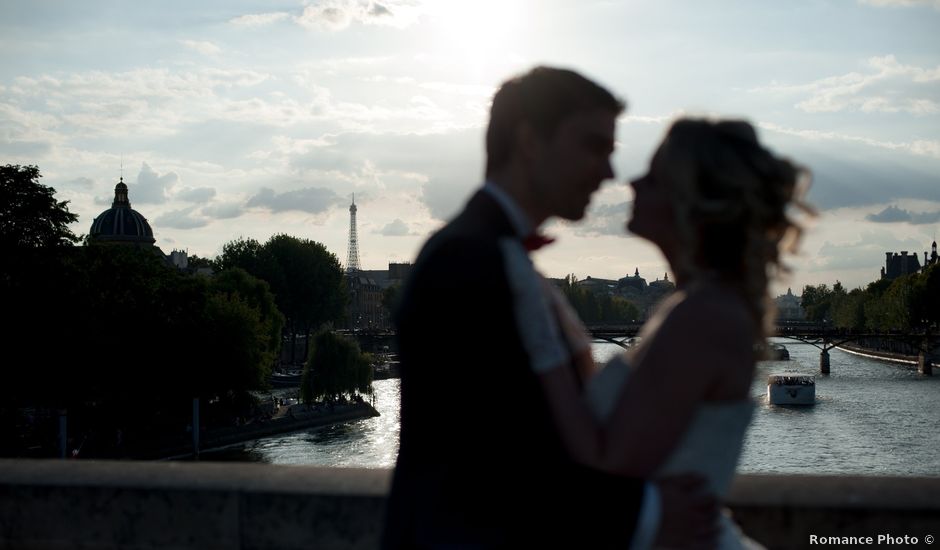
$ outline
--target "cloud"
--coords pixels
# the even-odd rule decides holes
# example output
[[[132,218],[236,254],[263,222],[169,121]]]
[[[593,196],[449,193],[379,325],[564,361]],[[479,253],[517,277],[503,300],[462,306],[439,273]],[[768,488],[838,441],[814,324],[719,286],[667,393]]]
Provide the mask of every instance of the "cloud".
[[[625,228],[625,224],[632,210],[632,202],[622,202],[615,204],[605,204],[591,205],[583,221],[574,225],[574,233],[581,236],[591,236],[608,235],[624,237],[629,236]]]
[[[222,50],[220,47],[211,42],[207,41],[180,40],[180,43],[190,49],[204,55],[211,56],[218,55]]]
[[[891,251],[896,252],[904,250],[915,251],[925,248],[926,244],[920,240],[911,238],[899,239],[883,231],[867,231],[860,235],[857,241],[851,242],[836,242],[826,241],[814,256],[810,271],[815,272],[831,270],[870,269],[872,276],[871,280],[877,279],[879,270],[884,265],[885,257],[885,252]]]
[[[198,203],[205,203],[212,199],[216,194],[216,190],[213,188],[202,187],[204,188],[186,188],[176,193],[175,198],[177,198],[184,201]]]
[[[376,231],[376,233],[386,236],[413,236],[418,234],[411,231],[408,225],[400,219],[395,219],[380,230]]]
[[[908,7],[931,6],[940,11],[940,0],[859,0],[859,3],[866,4],[878,7]]]
[[[392,12],[386,7],[382,5],[374,2],[369,10],[369,16],[376,17],[391,16]]]
[[[204,207],[200,213],[205,216],[215,219],[230,219],[240,217],[244,212],[244,207],[239,203],[219,203]]]
[[[856,148],[834,154],[814,150],[811,145],[786,149],[802,164],[810,168],[813,180],[807,198],[810,203],[822,210],[850,206],[881,205],[901,199],[937,200],[937,191],[940,180],[934,171],[928,167],[919,166],[913,162],[902,163],[879,151],[867,151]]]
[[[17,141],[48,141],[60,145],[80,135],[81,144],[93,137],[111,136],[124,138],[152,135],[166,136],[177,135],[181,127],[212,119],[226,119],[226,113],[244,97],[243,89],[252,87],[265,81],[270,75],[249,70],[205,68],[196,70],[173,68],[144,68],[118,72],[86,71],[53,76],[17,77],[6,93],[11,103],[0,103],[0,148],[5,134]],[[264,120],[265,113],[256,111],[254,120]]]
[[[877,223],[884,223],[907,222],[911,221],[911,214],[906,210],[901,209],[895,206],[891,205],[880,212],[876,214],[870,214],[865,217],[866,220]]]
[[[940,89],[935,83],[940,81],[940,67],[926,68],[902,64],[892,55],[869,58],[866,63],[868,71],[862,72],[852,72],[820,79],[806,84],[790,85],[773,85],[755,88],[748,91],[764,94],[786,94],[806,97],[795,104],[795,108],[812,113],[826,113],[848,111],[896,113],[901,112],[922,116],[940,113]]]
[[[926,212],[916,213],[890,205],[880,212],[873,214],[869,214],[864,218],[868,221],[878,223],[891,223],[906,222],[913,225],[926,224],[932,224],[940,222],[940,211],[934,212]]]
[[[342,203],[343,199],[330,189],[322,188],[308,188],[284,192],[279,194],[270,188],[263,188],[246,203],[246,207],[257,207],[266,208],[272,212],[281,212],[293,210],[317,214],[325,212],[335,205]]]
[[[337,31],[344,30],[354,23],[373,25],[382,25],[403,28],[414,24],[425,10],[422,3],[409,0],[389,0],[381,3],[356,0],[323,0],[318,3],[306,6],[302,14],[294,18],[295,22],[308,29],[315,30]]]
[[[90,178],[84,177],[78,177],[64,182],[64,185],[82,187],[88,189],[92,188],[94,184],[94,180]]]
[[[177,229],[193,229],[203,227],[209,223],[207,219],[194,215],[196,207],[191,207],[172,211],[163,214],[154,219],[154,226],[161,228],[163,227]]]
[[[163,175],[159,174],[155,171],[145,162],[144,162],[138,175],[136,185],[129,186],[129,199],[132,205],[136,203],[162,204],[168,200],[171,191],[179,181],[178,175],[174,172],[170,172]]]
[[[296,148],[293,140],[284,140],[283,145],[293,152],[290,161],[291,168],[302,173],[321,172],[331,175],[333,180],[342,178],[357,185],[393,185],[388,181],[394,178],[407,185],[409,192],[419,186],[420,192],[415,198],[421,201],[435,220],[448,220],[455,214],[475,188],[482,184],[483,158],[483,130],[479,128],[467,128],[443,133],[388,133],[350,132],[332,135],[307,147]]]
[[[288,18],[289,14],[285,12],[272,12],[270,13],[248,14],[233,18],[228,21],[230,24],[241,27],[255,27],[266,26]]]
[[[901,150],[912,154],[940,159],[940,141],[918,140],[903,142],[886,141],[860,136],[828,131],[797,129],[782,126],[774,123],[763,122],[758,124],[760,128],[770,131],[814,141],[837,141],[861,143],[870,146],[888,150]]]

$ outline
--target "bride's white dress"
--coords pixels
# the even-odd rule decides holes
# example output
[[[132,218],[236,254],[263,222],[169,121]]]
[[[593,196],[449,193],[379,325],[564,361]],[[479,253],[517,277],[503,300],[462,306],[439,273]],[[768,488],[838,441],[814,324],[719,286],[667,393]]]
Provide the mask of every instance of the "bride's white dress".
[[[747,429],[754,411],[754,403],[748,400],[705,403],[699,408],[684,435],[664,464],[657,472],[656,476],[687,472],[699,473],[706,479],[713,493],[722,499],[726,496],[733,478]],[[586,384],[585,391],[592,411],[598,420],[606,420],[612,412],[631,370],[622,356],[618,356]],[[724,550],[764,548],[744,535],[728,516],[723,514],[718,548]]]

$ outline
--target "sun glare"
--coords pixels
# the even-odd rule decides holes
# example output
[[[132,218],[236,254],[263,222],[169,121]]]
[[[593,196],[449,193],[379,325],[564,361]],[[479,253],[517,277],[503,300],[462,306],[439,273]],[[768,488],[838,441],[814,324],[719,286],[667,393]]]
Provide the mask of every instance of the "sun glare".
[[[435,36],[436,53],[452,57],[455,63],[462,63],[475,73],[485,73],[495,69],[505,67],[510,58],[517,55],[526,33],[525,2],[518,0],[439,0],[430,5],[430,14]]]

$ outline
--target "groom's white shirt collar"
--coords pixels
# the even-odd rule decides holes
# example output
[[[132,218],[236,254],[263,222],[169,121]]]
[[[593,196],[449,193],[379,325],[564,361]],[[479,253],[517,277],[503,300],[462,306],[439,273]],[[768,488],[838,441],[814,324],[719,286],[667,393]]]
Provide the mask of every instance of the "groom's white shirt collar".
[[[486,181],[481,189],[490,195],[500,206],[509,220],[515,232],[521,240],[534,233],[536,228],[529,218],[522,210],[514,199],[503,189],[491,181]]]

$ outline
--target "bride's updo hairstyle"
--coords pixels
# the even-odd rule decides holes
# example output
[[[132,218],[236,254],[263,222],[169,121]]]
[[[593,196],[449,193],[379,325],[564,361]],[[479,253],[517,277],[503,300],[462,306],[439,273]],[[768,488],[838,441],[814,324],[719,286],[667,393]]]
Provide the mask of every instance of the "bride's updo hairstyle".
[[[768,281],[790,271],[781,261],[781,250],[795,252],[802,229],[789,215],[794,207],[809,215],[815,212],[800,199],[809,184],[810,172],[786,159],[778,157],[761,145],[751,124],[745,121],[692,119],[685,118],[675,122],[671,127],[661,149],[663,165],[669,175],[679,246],[676,269],[690,282],[702,277],[714,276],[740,286],[763,338],[772,331],[774,316],[773,303],[768,294]]]

